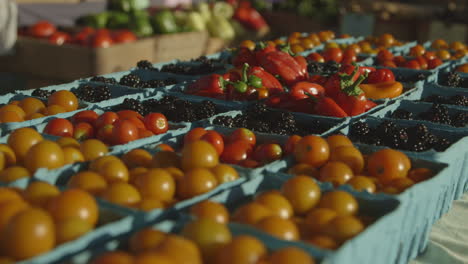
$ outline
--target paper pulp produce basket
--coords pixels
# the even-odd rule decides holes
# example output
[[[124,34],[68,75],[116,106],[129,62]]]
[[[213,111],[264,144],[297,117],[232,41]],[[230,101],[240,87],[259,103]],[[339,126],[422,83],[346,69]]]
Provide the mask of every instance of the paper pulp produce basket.
[[[322,263],[394,263],[398,255],[398,244],[400,232],[399,229],[403,220],[398,200],[394,199],[387,195],[373,195],[366,193],[360,193],[350,190],[345,190],[357,198],[361,213],[378,218],[360,234],[344,243],[341,247],[334,251],[321,249],[306,243],[299,241],[285,241],[274,237],[259,230],[249,226],[233,223],[232,224],[256,236],[266,237],[272,244],[287,246],[296,246],[305,250],[311,255],[322,259]],[[224,203],[231,212],[239,206],[251,200],[255,195],[268,190],[279,190],[287,178],[273,173],[264,173],[242,184],[225,191],[209,199],[214,201]],[[323,193],[334,189],[327,184],[319,184]]]
[[[137,226],[137,224],[134,218],[125,214],[125,212],[114,209],[98,201],[99,219],[96,228],[76,239],[57,246],[52,250],[36,257],[14,263],[28,264],[35,263],[63,263],[72,256],[84,250],[89,250],[102,244],[108,241],[114,237],[120,235]],[[36,181],[35,179],[27,179],[13,186],[24,190],[30,183]]]
[[[460,181],[463,182],[456,173],[452,173],[451,169],[447,168],[447,164],[433,161],[426,159],[421,159],[416,155],[409,155],[413,168],[429,168],[434,172],[434,176],[430,179],[416,184],[403,192],[403,193],[393,196],[401,202],[400,210],[404,220],[400,227],[399,233],[400,237],[399,240],[393,242],[399,245],[398,263],[405,263],[416,256],[424,250],[427,245],[429,234],[432,226],[448,209],[460,187]],[[284,178],[292,177],[292,175],[287,174],[287,170],[295,164],[293,156],[288,156],[284,160],[270,164],[266,166],[266,171],[278,174]],[[382,148],[361,144],[356,144],[363,154],[371,154]],[[354,190],[350,185],[344,185],[337,188],[345,190]]]
[[[468,96],[468,90],[463,88],[459,88],[443,86],[434,83],[430,83],[424,85],[423,89],[420,94],[413,99],[416,100],[425,100],[429,98],[431,96],[440,96],[446,99],[450,97],[459,95],[462,96]],[[443,102],[444,104],[453,106],[459,108],[464,108],[468,107],[468,106],[461,106],[453,104],[449,102]]]
[[[424,120],[418,117],[422,113],[426,112],[430,110],[433,104],[432,103],[411,101],[405,100],[397,100],[387,105],[387,107],[381,109],[369,115],[378,118],[388,118],[400,120],[403,122],[407,122],[413,124],[417,124],[422,123],[428,125],[428,124],[437,125],[441,128],[458,130],[467,131],[467,126],[459,127],[454,126],[446,124],[436,123]],[[405,110],[411,112],[413,116],[412,120],[400,119],[391,116],[397,110]],[[449,115],[452,116],[458,113],[462,112],[466,112],[467,108],[447,105]]]
[[[181,209],[192,205],[198,202],[208,198],[219,192],[237,185],[243,182],[250,177],[251,170],[239,167],[235,167],[240,177],[234,181],[221,184],[209,192],[187,199],[180,201],[165,209],[156,209],[149,212],[146,212],[135,209],[114,204],[98,198],[95,199],[108,206],[124,212],[129,215],[133,215],[138,223],[146,223],[162,219],[168,215],[174,214],[174,212]],[[72,176],[79,172],[87,169],[89,165],[89,162],[83,162],[53,170],[39,169],[33,176],[34,179],[44,181],[58,186],[65,187]],[[155,147],[159,144],[164,143],[175,147],[180,141],[178,140],[181,136],[163,140],[157,140],[148,138],[146,141],[140,142],[141,145],[122,145],[111,152],[107,155],[114,155],[119,157],[133,149],[138,148],[142,148],[153,154],[159,151],[161,151]]]

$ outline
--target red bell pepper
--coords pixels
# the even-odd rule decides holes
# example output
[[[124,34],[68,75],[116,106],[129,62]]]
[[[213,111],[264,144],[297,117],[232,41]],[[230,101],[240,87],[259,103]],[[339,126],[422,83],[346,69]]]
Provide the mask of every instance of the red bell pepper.
[[[375,107],[376,105],[377,107],[377,104],[371,100],[368,99],[365,106],[365,111],[367,111]]]
[[[302,67],[299,64],[291,55],[285,52],[279,51],[274,51],[268,53],[260,58],[259,59],[259,65],[261,66],[270,73],[274,75],[278,75],[287,85],[291,85],[299,81],[307,80],[308,76],[308,73],[303,71]]]
[[[336,117],[337,117],[341,118],[349,116],[347,114],[332,98],[328,97],[323,97],[317,101],[315,106],[314,113],[320,115]]]
[[[218,74],[212,74],[210,75],[204,76],[188,86],[186,92],[190,94],[194,94],[202,92],[208,94],[223,94],[225,89],[225,82],[224,77]]]
[[[327,78],[325,76],[319,75],[311,75],[308,80],[308,82],[320,84],[322,86],[324,86],[327,81]]]
[[[256,47],[255,52],[255,58],[257,63],[259,62],[262,57],[266,56],[267,53],[273,52],[277,50],[276,46],[272,45],[269,45],[264,42],[259,42]],[[250,64],[248,64],[252,66],[254,65]]]
[[[315,83],[311,83],[306,81],[300,81],[302,82],[298,82],[292,86],[289,92],[291,96],[291,98],[298,100],[300,99],[309,98],[309,96],[319,97],[323,97],[325,93],[325,89],[320,85]]]
[[[263,28],[268,26],[266,22],[259,12],[255,9],[251,7],[250,3],[247,1],[242,1],[239,5],[238,7],[235,11],[233,18],[237,20],[243,25],[247,28],[253,30],[258,31]],[[245,4],[248,3],[250,4]]]
[[[270,94],[273,93],[283,92],[284,90],[283,86],[282,85],[278,80],[276,77],[269,73],[263,68],[258,66],[253,66],[255,67],[249,67],[247,74],[248,74],[249,81],[250,81],[252,77],[250,76],[255,76],[261,79],[262,88],[263,87],[269,90]],[[259,88],[261,87],[256,87]]]
[[[352,85],[348,86],[342,86],[341,89],[336,98],[336,101],[341,107],[349,116],[353,116],[361,114],[365,112],[366,110],[367,99],[364,92],[358,87],[366,77],[362,74]]]
[[[304,58],[306,57],[300,56],[295,56],[293,57],[300,66],[301,68],[301,72],[304,74],[308,74],[307,68],[308,64],[306,59]]]
[[[368,76],[367,80],[366,80],[368,84],[372,84],[386,82],[393,82],[395,81],[395,77],[393,73],[390,69],[379,69],[375,71],[370,73]]]

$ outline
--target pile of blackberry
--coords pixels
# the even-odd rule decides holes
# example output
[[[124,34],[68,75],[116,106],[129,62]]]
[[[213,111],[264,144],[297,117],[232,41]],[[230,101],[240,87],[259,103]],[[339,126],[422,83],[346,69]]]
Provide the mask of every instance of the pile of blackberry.
[[[325,76],[329,76],[334,74],[340,70],[341,64],[338,63],[334,61],[330,61],[325,63],[310,61],[308,63],[308,72]]]
[[[385,146],[397,149],[418,152],[429,151],[427,150],[434,149],[437,151],[444,151],[453,143],[446,138],[437,136],[431,133],[424,124],[420,124],[407,128],[401,127],[391,121],[384,121],[374,128],[369,127],[367,123],[359,121],[351,125],[350,132],[350,136],[352,140],[367,144],[381,146]]]
[[[284,135],[288,135],[297,134],[302,136],[312,134],[321,134],[331,127],[316,120],[305,123],[297,121],[292,113],[285,111],[274,110],[268,109],[264,103],[258,102],[248,108],[245,112],[234,117],[228,116],[218,116],[213,120],[213,124],[228,127],[238,127],[247,128],[256,132]]]
[[[110,89],[107,85],[103,85],[97,86],[94,87],[90,85],[84,84],[77,88],[74,92],[75,95],[81,100],[94,103],[103,101],[111,99],[112,97]]]
[[[172,78],[163,79],[163,80],[154,79],[146,81],[142,80],[138,75],[131,73],[130,74],[124,75],[121,79],[119,83],[121,85],[136,88],[155,88],[162,87],[178,83],[176,79]]]
[[[446,97],[439,95],[431,95],[427,97],[421,100],[421,101],[441,104],[445,104],[461,106],[468,106],[468,96],[462,95],[455,95],[450,97]]]
[[[449,73],[448,72],[447,78],[444,84],[445,85],[453,87],[457,87],[468,88],[468,79],[466,78],[462,78],[458,72],[453,71]]]
[[[117,80],[116,82],[115,78],[108,78],[101,76],[95,76],[90,79],[90,81],[95,82],[99,82],[111,85],[113,84],[117,84]]]
[[[221,58],[217,59],[209,59],[208,57],[204,56],[200,56],[200,57],[193,59],[190,60],[190,62],[196,62],[208,64],[209,63],[220,63],[224,61]]]
[[[36,88],[38,89],[33,90],[32,94],[30,95],[41,98],[45,98],[45,99],[49,97],[49,96],[55,92],[55,90],[48,91],[40,89],[41,88]]]
[[[147,60],[142,60],[137,62],[137,68],[142,69],[149,70],[153,70],[156,68],[154,68],[152,63]]]
[[[168,64],[164,65],[159,71],[163,72],[186,75],[198,75],[209,74],[224,69],[224,66],[221,64],[216,64],[213,60],[208,60],[202,62],[199,64],[176,63]]]
[[[164,114],[169,121],[174,122],[192,122],[208,118],[220,112],[219,110],[213,102],[206,100],[199,103],[194,103],[172,96],[166,96],[159,100],[151,99],[143,101],[127,98],[119,105],[114,108],[115,111],[124,110],[133,110],[138,112],[143,116],[149,113],[156,112]]]
[[[392,118],[411,120],[415,119],[418,120],[425,120],[430,122],[442,124],[449,125],[457,127],[463,127],[467,125],[468,117],[468,113],[464,112],[459,112],[450,116],[447,107],[441,104],[434,103],[430,109],[424,112],[420,113],[417,117],[413,117],[412,113],[403,109],[399,109],[393,112],[391,115]]]

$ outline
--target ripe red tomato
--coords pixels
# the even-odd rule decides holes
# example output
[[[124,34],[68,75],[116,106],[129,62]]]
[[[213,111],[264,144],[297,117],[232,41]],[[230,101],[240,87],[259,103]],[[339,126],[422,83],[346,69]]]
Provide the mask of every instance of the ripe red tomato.
[[[146,129],[145,124],[144,125],[143,121],[136,117],[132,117],[124,119],[130,121],[139,129]]]
[[[238,165],[246,168],[256,168],[260,166],[261,165],[258,161],[251,159],[245,159],[238,163]]]
[[[51,23],[47,21],[40,21],[30,27],[28,31],[30,36],[38,38],[47,38],[54,34],[57,30],[55,26]]]
[[[113,43],[113,41],[112,37],[108,34],[100,34],[96,33],[90,38],[89,45],[94,48],[106,48],[110,47]]]
[[[277,160],[281,158],[283,154],[283,150],[279,144],[271,143],[266,143],[257,146],[253,154],[253,158],[257,161],[263,163],[268,163]]]
[[[138,129],[131,121],[127,120],[118,120],[118,121],[114,123],[112,131],[112,140],[114,144],[125,144],[131,141],[135,140],[139,138]]]
[[[100,117],[99,116],[95,111],[91,110],[83,110],[85,111],[81,111],[72,116],[71,121],[71,122],[75,124],[83,122],[90,123],[91,125],[95,125],[96,120]]]
[[[302,137],[298,135],[291,135],[287,140],[284,146],[284,151],[286,155],[293,153],[294,153],[294,151],[296,144]]]
[[[72,137],[74,132],[72,123],[66,119],[62,118],[57,118],[48,122],[48,123],[44,129],[44,133],[57,136],[64,137]]]
[[[115,127],[111,124],[109,124],[98,128],[97,126],[96,129],[98,129],[96,134],[96,138],[107,144],[111,144],[112,143],[113,133],[113,127]]]
[[[436,53],[432,51],[427,51],[423,56],[427,61],[431,60],[435,58],[437,58]]]
[[[139,128],[138,130],[139,138],[142,139],[140,138],[145,138],[150,137],[154,135],[153,132],[149,131],[151,130],[143,129]]]
[[[80,32],[78,33],[72,37],[71,42],[71,43],[83,46],[88,46],[89,40],[89,39],[91,35],[83,32]]]
[[[48,38],[49,43],[57,45],[62,45],[66,43],[70,42],[71,38],[69,34],[64,32],[57,31]]]
[[[388,60],[387,61],[383,61],[381,64],[381,66],[395,68],[398,66],[392,61]]]
[[[241,161],[246,160],[252,151],[252,146],[248,141],[244,140],[237,140],[231,142],[224,147],[224,150],[220,157],[221,161],[232,164],[239,164]]]
[[[235,130],[229,135],[228,140],[229,142],[233,142],[239,140],[245,140],[245,141],[250,143],[252,147],[256,145],[256,138],[255,134],[251,130],[244,128],[239,128]]]
[[[82,123],[78,123],[74,126],[74,130],[73,137],[78,140],[84,140],[92,138],[94,138],[95,132],[94,128],[90,123],[84,122],[80,122]]]
[[[117,114],[120,120],[121,119],[127,119],[131,117],[136,117],[143,121],[144,119],[142,115],[135,111],[131,110],[120,110],[122,111],[118,111]]]
[[[137,40],[137,36],[132,32],[128,30],[123,30],[115,32],[113,39],[115,43],[128,43],[133,42]]]
[[[394,55],[389,51],[387,49],[383,49],[379,51],[377,55],[377,60],[381,63],[385,61],[392,61],[394,59]]]
[[[350,64],[357,61],[357,56],[355,51],[353,50],[355,49],[346,49],[343,54],[343,57],[341,63],[344,64]]]
[[[325,61],[325,60],[319,53],[315,52],[312,53],[307,56],[308,61],[309,60],[315,62],[324,63]]]
[[[115,123],[119,118],[119,116],[114,112],[105,112],[98,117],[95,122],[94,125],[97,129],[101,128],[107,125],[111,125]]]
[[[421,67],[418,61],[414,59],[412,60],[407,61],[404,65],[405,68],[416,69],[421,69]]]
[[[202,136],[208,131],[201,127],[191,129],[188,133],[187,132],[184,136],[184,145],[197,140],[200,140]]]
[[[399,67],[403,66],[406,61],[406,59],[402,56],[395,56],[393,60],[395,64]]]
[[[224,147],[224,140],[222,135],[217,132],[213,130],[209,130],[199,139],[209,142],[215,148],[218,154],[219,155],[221,155],[223,153]]]
[[[428,69],[434,69],[443,64],[443,61],[442,60],[438,58],[434,58],[434,59],[428,61]]]
[[[162,114],[160,113],[151,113],[147,115],[146,115],[144,119],[144,124],[146,128],[147,129],[156,135],[160,134],[165,133],[168,131],[169,127],[167,118]]]
[[[343,53],[341,49],[340,48],[332,47],[327,49],[326,49],[324,53],[323,52],[323,57],[327,63],[329,61],[334,61],[340,63],[342,63],[341,62],[343,58]]]
[[[423,56],[419,56],[417,57],[416,58],[416,59],[418,62],[422,70],[423,69],[427,69],[428,67],[428,63],[427,59]]]

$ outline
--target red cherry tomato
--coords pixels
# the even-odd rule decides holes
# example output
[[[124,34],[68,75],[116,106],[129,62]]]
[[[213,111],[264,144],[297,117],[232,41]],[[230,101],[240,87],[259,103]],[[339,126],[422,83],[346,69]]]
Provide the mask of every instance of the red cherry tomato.
[[[343,58],[343,53],[341,49],[340,48],[332,47],[327,49],[326,49],[324,53],[323,52],[323,57],[326,62],[331,61],[339,62],[340,64]]]
[[[298,135],[291,135],[287,140],[284,146],[284,151],[286,155],[293,153],[294,153],[294,149],[296,145],[296,144],[302,137]]]
[[[160,134],[165,133],[168,131],[169,127],[167,118],[162,114],[160,113],[151,113],[147,115],[146,115],[144,119],[144,124],[146,128],[147,129],[156,135]]]
[[[158,145],[154,148],[157,149],[159,151],[169,151],[174,152],[174,150],[170,145],[163,143],[162,143]]]
[[[246,160],[251,152],[252,152],[252,147],[251,143],[245,140],[237,140],[231,142],[224,147],[224,150],[220,157],[221,161],[232,164],[237,164],[244,160]]]
[[[113,39],[115,43],[128,43],[133,42],[137,40],[137,36],[132,32],[128,30],[120,30],[122,31],[117,31],[114,35]]]
[[[92,138],[94,138],[95,134],[94,128],[90,123],[84,122],[80,122],[82,123],[78,123],[74,126],[74,130],[73,137],[78,140],[84,140]]]
[[[91,110],[83,110],[85,111],[81,111],[72,116],[71,121],[71,122],[75,124],[83,122],[89,123],[93,125],[93,127],[95,123],[99,116],[95,111]]]
[[[428,61],[428,69],[434,69],[443,64],[443,61],[442,60],[438,58],[434,58],[434,59]]]
[[[73,126],[71,122],[66,119],[61,118],[57,118],[48,122],[48,123],[44,129],[44,133],[56,136],[63,137],[72,137],[73,135]]]
[[[417,57],[416,58],[416,59],[418,62],[422,70],[423,69],[427,69],[428,67],[428,63],[427,59],[423,56],[419,56]]]
[[[356,53],[354,49],[346,49],[343,54],[343,57],[341,63],[344,64],[350,64],[357,61],[357,57]]]
[[[238,163],[238,165],[246,168],[256,168],[260,166],[261,165],[258,161],[251,159],[245,159]]]
[[[117,114],[120,120],[121,119],[127,119],[131,117],[136,117],[143,121],[144,119],[142,115],[135,111],[131,110],[120,110],[122,111],[118,111]]]
[[[207,132],[208,131],[201,127],[198,127],[191,130],[187,133],[184,136],[184,145],[197,140],[200,140],[203,135],[207,133]]]
[[[89,41],[89,45],[94,48],[107,48],[113,45],[113,40],[111,36],[107,34],[99,34],[97,33],[91,37]]]
[[[255,146],[256,142],[256,138],[255,134],[251,130],[244,128],[239,128],[235,130],[229,135],[228,140],[230,142],[234,142],[239,140],[243,140],[250,143],[252,145],[250,146]]]
[[[115,127],[111,124],[109,124],[101,127],[97,128],[96,138],[107,144],[112,144],[113,132],[113,127]]]
[[[282,157],[283,151],[280,145],[279,144],[271,143],[266,143],[257,146],[253,154],[253,158],[257,161],[261,163],[268,163],[279,159]]]
[[[315,52],[312,53],[307,56],[308,61],[309,60],[315,62],[324,63],[325,61],[325,60],[319,53]]]
[[[132,117],[124,119],[130,121],[139,129],[147,129],[145,125],[142,120],[141,120],[136,117]]]
[[[47,21],[40,21],[30,27],[28,31],[30,36],[38,38],[47,38],[53,35],[57,30],[55,26],[51,23]]]
[[[139,138],[138,129],[131,121],[127,120],[118,120],[118,121],[114,123],[112,131],[112,140],[114,144],[125,144],[131,141],[135,140]]]
[[[49,43],[57,45],[62,45],[66,43],[70,42],[71,38],[70,35],[64,32],[57,31],[48,38]]]
[[[392,61],[388,60],[387,61],[383,61],[381,64],[381,66],[395,68],[398,66]]]
[[[379,51],[377,55],[377,60],[381,63],[385,61],[392,61],[394,59],[394,55],[389,51],[387,49],[383,49]]]
[[[91,35],[83,32],[80,32],[78,33],[72,37],[71,42],[71,43],[76,44],[82,46],[88,46],[89,40]]]
[[[221,155],[223,153],[224,147],[224,140],[222,135],[217,132],[213,130],[209,130],[199,139],[209,142],[215,148],[218,154],[219,155]]]
[[[413,60],[407,61],[404,65],[405,68],[416,69],[421,69],[421,67],[418,61],[414,59]]]
[[[94,125],[97,129],[99,129],[107,125],[111,125],[115,123],[119,118],[119,116],[114,112],[105,112],[98,117],[95,122]]]
[[[435,58],[437,58],[436,53],[432,51],[426,51],[426,52],[423,56],[427,61],[431,60]]]
[[[406,59],[402,56],[395,56],[393,60],[395,64],[399,67],[403,66],[406,61]]]
[[[154,135],[153,132],[149,131],[151,130],[143,129],[139,128],[138,130],[139,138],[142,139],[140,138],[145,138],[150,137]]]

